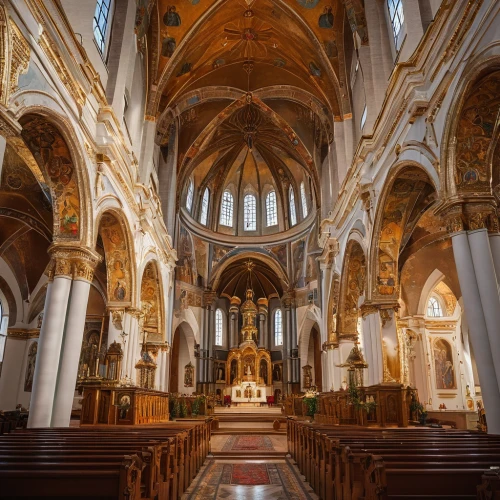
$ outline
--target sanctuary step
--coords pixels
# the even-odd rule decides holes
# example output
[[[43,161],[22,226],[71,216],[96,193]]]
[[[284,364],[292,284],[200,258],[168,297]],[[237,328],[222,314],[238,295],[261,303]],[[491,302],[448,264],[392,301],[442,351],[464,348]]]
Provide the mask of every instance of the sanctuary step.
[[[272,407],[264,406],[266,407],[256,406],[243,406],[243,403],[239,403],[238,406],[224,407],[214,407],[214,415],[242,414],[249,414],[278,415],[282,414],[281,407]],[[249,403],[252,405],[254,403]]]

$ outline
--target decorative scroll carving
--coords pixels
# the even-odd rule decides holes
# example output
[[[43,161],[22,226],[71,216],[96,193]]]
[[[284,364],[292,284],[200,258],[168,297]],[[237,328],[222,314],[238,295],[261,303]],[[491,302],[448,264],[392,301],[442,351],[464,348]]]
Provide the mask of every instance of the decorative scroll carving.
[[[17,26],[11,18],[9,21],[12,38],[11,37],[12,42],[11,59],[9,83],[9,90],[11,94],[17,90],[19,75],[27,72],[30,58],[30,49],[26,40]]]
[[[56,44],[52,41],[46,31],[43,31],[39,39],[39,43],[41,47],[46,54],[48,58],[52,63],[59,77],[66,88],[77,104],[80,108],[84,106],[86,98],[86,94],[77,81],[72,76],[70,72],[69,72],[63,59],[57,48]]]

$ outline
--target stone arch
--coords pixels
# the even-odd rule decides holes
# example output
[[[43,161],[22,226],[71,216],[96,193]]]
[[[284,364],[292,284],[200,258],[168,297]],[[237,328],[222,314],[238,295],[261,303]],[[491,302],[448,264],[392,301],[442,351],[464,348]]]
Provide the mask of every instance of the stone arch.
[[[135,301],[136,272],[133,242],[129,226],[123,213],[115,209],[107,209],[99,214],[96,220],[96,248],[102,241],[102,249],[104,253],[107,279],[107,304],[123,306],[134,305]]]
[[[355,340],[358,335],[357,324],[359,316],[359,298],[365,293],[366,279],[366,260],[364,251],[359,242],[354,239],[350,239],[347,244],[344,257],[340,287],[339,309],[337,324],[337,340],[342,338],[345,339]]]
[[[500,106],[500,64],[499,45],[495,44],[476,56],[460,76],[460,81],[455,91],[457,97],[450,107],[443,137],[443,146],[441,152],[443,184],[446,197],[469,195],[473,193],[491,194],[491,167],[495,147],[498,142],[499,132],[497,122]]]
[[[423,212],[429,208],[435,200],[436,192],[435,186],[427,172],[422,166],[416,163],[401,163],[395,165],[387,177],[384,190],[381,194],[376,213],[370,249],[370,263],[368,279],[367,296],[370,300],[394,303],[399,299],[400,286],[399,281],[399,256],[401,247],[407,242],[415,226]]]
[[[185,368],[189,363],[196,367],[196,362],[194,354],[194,350],[196,341],[194,332],[190,324],[186,321],[181,321],[174,330],[174,335],[172,341],[172,350],[170,372],[170,392],[176,392],[189,393],[196,390],[196,372],[193,378],[193,385],[189,387],[184,385],[184,374]]]
[[[14,147],[32,169],[34,162],[40,170],[34,172],[35,176],[40,179],[40,172],[44,181],[50,190],[53,205],[54,225],[53,233],[55,241],[75,241],[79,240],[86,244],[90,244],[92,229],[92,211],[87,168],[78,141],[67,119],[62,115],[50,109],[34,105],[23,110],[23,114],[19,119],[22,128],[21,133],[21,138],[24,143],[21,147],[18,140]],[[27,153],[32,158],[26,158]]]
[[[257,248],[245,248],[247,249],[237,248],[227,253],[218,263],[217,266],[214,270],[210,283],[210,287],[212,290],[216,290],[224,270],[235,261],[242,259],[242,252],[245,252],[244,258],[247,260],[250,259],[260,260],[269,266],[275,273],[282,283],[284,290],[288,288],[289,281],[285,271],[275,256],[263,249]]]

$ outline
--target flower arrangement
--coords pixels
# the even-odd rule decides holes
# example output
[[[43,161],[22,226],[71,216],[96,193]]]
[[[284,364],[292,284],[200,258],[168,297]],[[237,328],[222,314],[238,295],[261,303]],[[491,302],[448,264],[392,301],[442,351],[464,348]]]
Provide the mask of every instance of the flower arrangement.
[[[206,398],[204,394],[202,394],[196,396],[192,404],[192,414],[193,416],[197,416],[200,414],[200,410],[202,405],[205,401]]]
[[[363,401],[359,393],[358,388],[353,385],[348,386],[349,399],[349,403],[354,406],[357,410],[364,409],[369,415],[372,410],[375,410],[377,403],[373,397],[374,396],[369,396]]]

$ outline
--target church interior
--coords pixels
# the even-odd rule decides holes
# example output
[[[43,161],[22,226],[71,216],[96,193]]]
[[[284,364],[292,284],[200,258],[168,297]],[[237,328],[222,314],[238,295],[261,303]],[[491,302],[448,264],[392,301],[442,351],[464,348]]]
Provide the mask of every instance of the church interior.
[[[409,498],[499,499],[500,487],[500,2],[491,0],[0,0],[0,498],[84,498],[132,500],[276,499],[381,500]]]

